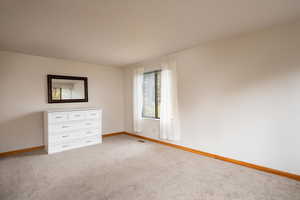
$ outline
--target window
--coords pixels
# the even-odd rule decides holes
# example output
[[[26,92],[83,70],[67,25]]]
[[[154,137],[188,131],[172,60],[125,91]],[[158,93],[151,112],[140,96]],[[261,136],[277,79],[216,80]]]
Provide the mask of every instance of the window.
[[[62,88],[52,88],[52,99],[57,100],[61,100]]]
[[[143,88],[143,117],[146,118],[154,118],[159,119],[160,117],[160,105],[161,85],[161,71],[159,70],[160,71],[156,71],[144,73]]]

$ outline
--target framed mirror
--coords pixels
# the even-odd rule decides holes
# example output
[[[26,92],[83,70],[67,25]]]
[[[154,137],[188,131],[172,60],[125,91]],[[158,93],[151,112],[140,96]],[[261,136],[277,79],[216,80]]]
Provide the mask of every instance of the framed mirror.
[[[48,103],[63,103],[84,102],[88,102],[88,78],[86,77],[67,76],[55,75],[47,75],[48,91]]]

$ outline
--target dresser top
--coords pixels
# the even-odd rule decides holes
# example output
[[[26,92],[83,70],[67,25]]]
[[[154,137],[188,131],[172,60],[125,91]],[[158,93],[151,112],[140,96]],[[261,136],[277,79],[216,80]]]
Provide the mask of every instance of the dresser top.
[[[64,112],[77,111],[81,111],[94,110],[98,110],[102,111],[101,110],[100,108],[92,107],[89,107],[85,108],[65,108],[49,109],[48,109],[44,111],[48,113],[55,112]]]

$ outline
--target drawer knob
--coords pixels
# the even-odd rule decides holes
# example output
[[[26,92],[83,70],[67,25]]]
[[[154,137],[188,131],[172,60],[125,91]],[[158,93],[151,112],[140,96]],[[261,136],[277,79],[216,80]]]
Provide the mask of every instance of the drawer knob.
[[[80,115],[78,114],[76,115],[74,116],[76,117],[80,117]]]
[[[57,116],[54,118],[58,119],[63,118],[61,116]]]
[[[62,128],[69,128],[71,126],[62,126]]]
[[[69,135],[64,135],[61,137],[65,138],[70,136]]]
[[[70,146],[68,145],[63,145],[62,148],[66,148]]]

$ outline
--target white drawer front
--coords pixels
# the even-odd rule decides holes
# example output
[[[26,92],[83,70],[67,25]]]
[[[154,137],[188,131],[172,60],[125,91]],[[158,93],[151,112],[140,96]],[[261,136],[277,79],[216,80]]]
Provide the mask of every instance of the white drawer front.
[[[74,112],[69,112],[69,120],[82,120],[86,118],[86,111],[72,111]]]
[[[73,139],[78,138],[82,136],[82,132],[80,131],[73,131],[69,132],[61,132],[55,133],[49,136],[49,143],[53,144],[56,143],[60,143],[67,142]]]
[[[96,128],[100,125],[99,124],[98,120],[84,120],[86,121],[82,121],[80,124],[80,127],[83,128],[94,128],[92,127]]]
[[[82,130],[81,137],[85,137],[97,135],[100,135],[100,133],[98,129],[89,129],[85,130]]]
[[[65,112],[58,112],[54,113],[50,113],[49,116],[49,123],[55,123],[68,121],[68,114]]]
[[[101,143],[101,139],[100,136],[91,136],[93,137],[89,137],[74,139],[67,142],[54,144],[50,144],[49,147],[49,153],[54,153],[59,152],[76,148],[81,147],[98,144],[99,143]]]
[[[100,137],[98,136],[94,136],[92,137],[88,137],[82,140],[81,143],[83,146],[96,144],[99,143],[100,143]]]
[[[67,122],[63,123],[53,124],[49,125],[49,133],[51,136],[51,133],[60,132],[65,132],[78,129],[79,124],[74,122]]]
[[[49,139],[49,143],[61,143],[69,140],[73,138],[74,136],[73,137],[72,133],[68,132],[67,133],[54,135],[55,136],[50,136]]]
[[[99,118],[99,113],[101,113],[97,110],[90,110],[86,112],[86,118],[89,119],[95,119]]]
[[[49,146],[49,150],[47,150],[51,153],[61,152],[62,151],[71,149],[75,147],[72,143],[63,143],[61,144]]]

